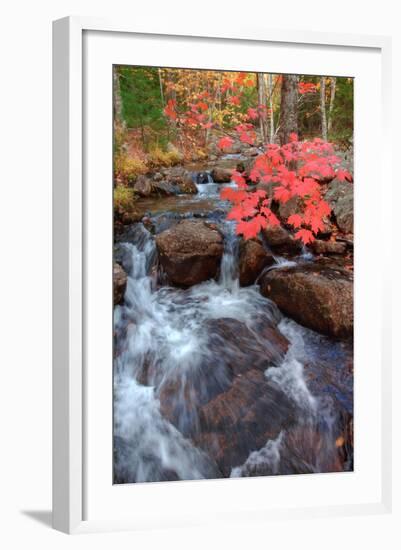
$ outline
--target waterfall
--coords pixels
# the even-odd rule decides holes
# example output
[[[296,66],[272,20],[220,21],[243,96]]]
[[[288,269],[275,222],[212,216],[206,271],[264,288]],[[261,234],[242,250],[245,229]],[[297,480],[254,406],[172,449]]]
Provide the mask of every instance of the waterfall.
[[[210,171],[205,172],[200,172],[193,175],[194,180],[198,191],[198,195],[203,198],[205,197],[217,199],[219,198],[220,190],[224,187],[236,187],[236,183],[232,181],[229,183],[221,184],[215,183],[213,179]]]
[[[239,289],[238,270],[238,240],[235,231],[235,222],[225,222],[224,224],[225,246],[221,264],[219,283],[222,287],[233,291]]]
[[[232,366],[239,361],[253,361],[247,355],[259,347],[275,358],[277,344],[261,332],[260,326],[276,326],[291,344],[284,358],[265,369],[265,381],[276,391],[281,391],[297,411],[298,422],[295,426],[281,430],[275,438],[264,441],[241,462],[235,463],[230,476],[270,475],[308,471],[327,471],[327,465],[336,453],[334,428],[336,416],[329,396],[316,397],[309,387],[305,373],[305,365],[312,360],[315,347],[320,359],[324,350],[333,349],[313,333],[282,317],[273,303],[261,295],[257,286],[240,287],[238,280],[238,244],[234,223],[225,221],[222,225],[225,244],[218,281],[210,280],[185,290],[157,285],[157,255],[154,238],[142,224],[137,224],[131,233],[131,242],[122,244],[131,258],[124,304],[116,307],[114,315],[114,482],[121,483],[192,479],[216,478],[223,476],[214,459],[196,443],[202,435],[202,420],[199,416],[199,407],[230,388],[233,381]],[[227,320],[233,320],[241,329],[237,339],[228,339],[215,331],[227,326]],[[326,355],[329,367],[333,362],[328,350]],[[334,362],[342,359],[339,347]],[[312,447],[321,450],[310,455]],[[270,420],[262,417],[258,422]]]

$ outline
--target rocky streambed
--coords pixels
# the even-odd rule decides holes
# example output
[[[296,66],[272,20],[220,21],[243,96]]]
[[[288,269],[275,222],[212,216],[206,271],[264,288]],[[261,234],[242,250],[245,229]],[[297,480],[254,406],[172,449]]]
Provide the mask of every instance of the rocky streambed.
[[[245,242],[236,237],[234,225],[225,220],[228,205],[219,199],[221,185],[234,185],[228,176],[213,169],[175,170],[175,180],[168,182],[156,176],[159,191],[149,181],[150,191],[137,202],[137,222],[117,227],[115,239],[114,316],[115,355],[114,378],[114,481],[118,483],[225,477],[345,471],[353,469],[353,359],[352,342],[353,318],[352,234],[338,228],[335,218],[311,249],[305,250],[284,227],[266,231],[257,239]],[[172,184],[171,193],[159,192],[162,182]],[[341,223],[352,215],[340,205]],[[336,181],[327,186],[334,196]],[[338,191],[335,206],[345,197]]]

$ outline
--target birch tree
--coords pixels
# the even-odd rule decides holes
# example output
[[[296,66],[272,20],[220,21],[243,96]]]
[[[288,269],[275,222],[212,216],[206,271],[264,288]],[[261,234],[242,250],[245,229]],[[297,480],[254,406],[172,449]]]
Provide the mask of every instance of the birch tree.
[[[113,96],[114,102],[113,100],[114,114],[114,123],[115,127],[123,128],[124,124],[122,112],[122,103],[121,94],[120,79],[120,75],[118,69],[118,67],[114,67],[113,74]]]
[[[321,119],[321,123],[322,139],[327,141],[328,137],[327,127],[326,104],[326,81],[325,77],[321,77],[320,82],[320,101]]]
[[[264,77],[263,73],[257,73],[258,102],[259,105],[263,107],[261,114],[259,118],[261,137],[264,144],[268,141],[268,134],[266,113],[265,112],[267,108],[267,101]]]
[[[269,73],[270,74],[266,75],[267,81],[268,96],[269,110],[269,114],[270,122],[269,126],[270,134],[270,140],[269,138],[270,143],[274,143],[275,133],[274,115],[273,108],[273,75]]]
[[[336,77],[332,77],[331,79],[330,92],[330,99],[328,117],[328,134],[330,134],[332,127],[332,121],[335,98],[336,90]]]

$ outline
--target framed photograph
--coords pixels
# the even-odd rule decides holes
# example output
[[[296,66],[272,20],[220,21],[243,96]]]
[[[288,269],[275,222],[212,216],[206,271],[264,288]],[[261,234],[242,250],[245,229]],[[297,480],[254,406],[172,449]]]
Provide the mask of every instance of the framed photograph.
[[[391,197],[390,168],[386,160],[389,127],[390,41],[386,38],[249,29],[204,35],[196,30],[149,28],[76,17],[55,21],[53,51],[54,187],[53,456],[53,526],[67,533],[245,521],[265,521],[270,518],[385,513],[391,509],[390,427],[391,423],[391,363],[384,307],[389,304],[387,255],[373,265],[372,250],[382,249],[388,227],[383,205]]]

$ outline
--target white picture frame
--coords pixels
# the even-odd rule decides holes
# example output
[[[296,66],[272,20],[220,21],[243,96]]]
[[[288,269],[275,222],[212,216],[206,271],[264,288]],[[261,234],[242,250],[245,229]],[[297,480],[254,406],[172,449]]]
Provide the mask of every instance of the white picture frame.
[[[318,47],[339,48],[349,57],[362,50],[375,52],[380,59],[380,101],[374,107],[381,138],[379,142],[383,151],[389,140],[390,116],[390,86],[391,40],[386,37],[283,31],[256,28],[209,32],[207,38],[200,29],[166,28],[148,28],[139,23],[116,22],[84,17],[69,17],[54,22],[53,43],[53,412],[53,527],[67,533],[206,523],[212,521],[212,512],[183,514],[178,507],[163,518],[156,513],[150,514],[144,503],[141,516],[109,517],[100,512],[96,518],[87,518],[87,497],[85,490],[90,465],[85,459],[88,431],[92,428],[87,416],[87,333],[85,319],[88,314],[85,298],[88,289],[85,274],[88,262],[88,242],[85,236],[88,229],[84,197],[85,157],[88,153],[84,137],[84,79],[85,33],[100,33],[112,37],[144,37],[148,40],[174,37],[189,44],[193,41],[218,41],[222,44],[274,44],[313,49]],[[385,324],[388,314],[382,318],[378,344],[381,348],[377,387],[371,387],[377,394],[377,405],[380,409],[380,441],[375,442],[379,449],[377,472],[380,479],[376,498],[358,501],[358,496],[343,503],[334,502],[319,506],[277,506],[269,509],[269,517],[311,517],[315,515],[345,515],[389,512],[391,508],[391,363],[388,328]],[[195,481],[163,485],[168,489],[161,489],[159,484],[142,485],[140,489],[142,502],[157,491],[179,495],[179,499],[191,497]],[[391,195],[391,176],[390,167],[383,154],[377,163],[381,185],[378,199]],[[381,313],[390,303],[388,278],[390,270],[382,269],[380,276],[381,295],[379,302]],[[230,513],[215,518],[219,521],[246,521],[251,516],[233,502]],[[377,213],[380,223],[375,232],[386,232],[387,222],[383,208]],[[196,490],[201,497],[199,486],[207,482],[207,493],[220,490],[216,481],[197,483]],[[265,508],[255,505],[253,520],[265,521]],[[256,486],[251,480],[241,480],[241,490],[254,491]],[[228,497],[233,500],[233,490]]]

